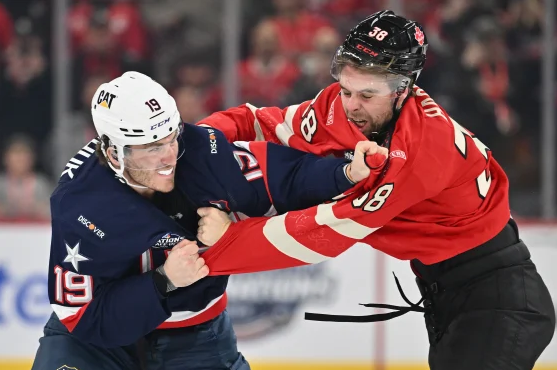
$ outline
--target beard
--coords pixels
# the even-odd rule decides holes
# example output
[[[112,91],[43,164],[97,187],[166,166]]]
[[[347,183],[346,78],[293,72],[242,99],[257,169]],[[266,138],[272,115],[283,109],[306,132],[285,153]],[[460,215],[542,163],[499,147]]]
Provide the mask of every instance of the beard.
[[[172,177],[163,178],[157,177],[157,170],[144,170],[128,169],[127,171],[130,179],[135,183],[139,185],[144,186],[150,189],[158,192],[167,193],[174,189],[175,182],[174,173]]]
[[[365,137],[371,140],[375,133],[380,132],[382,128],[388,124],[393,118],[393,113],[392,108],[386,111],[372,116],[366,113],[364,114],[351,114],[347,111],[346,114],[351,123],[356,126]]]

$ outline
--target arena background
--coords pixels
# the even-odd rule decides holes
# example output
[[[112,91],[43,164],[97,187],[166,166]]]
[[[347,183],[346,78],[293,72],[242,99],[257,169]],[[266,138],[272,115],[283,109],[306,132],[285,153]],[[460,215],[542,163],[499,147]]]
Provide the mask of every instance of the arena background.
[[[557,243],[555,161],[556,58],[555,0],[81,0],[0,0],[0,140],[2,160],[0,174],[0,369],[29,369],[45,322],[50,312],[45,285],[50,237],[48,197],[67,160],[94,136],[88,105],[97,85],[130,69],[148,73],[165,85],[176,99],[183,119],[191,123],[210,113],[248,101],[257,106],[283,106],[307,100],[332,81],[329,72],[330,58],[346,33],[359,19],[386,7],[422,23],[430,42],[427,65],[418,83],[460,123],[475,133],[494,153],[511,180],[511,208],[540,271],[553,295],[557,297]],[[427,369],[427,338],[421,314],[411,313],[385,323],[367,324],[316,323],[302,320],[304,312],[369,314],[359,303],[380,302],[403,305],[391,274],[395,272],[411,300],[419,299],[408,264],[380,254],[365,245],[358,245],[333,261],[310,267],[233,277],[229,289],[229,307],[239,339],[239,346],[256,370],[294,369],[409,370]],[[557,369],[557,340],[553,341],[540,359],[536,369]]]

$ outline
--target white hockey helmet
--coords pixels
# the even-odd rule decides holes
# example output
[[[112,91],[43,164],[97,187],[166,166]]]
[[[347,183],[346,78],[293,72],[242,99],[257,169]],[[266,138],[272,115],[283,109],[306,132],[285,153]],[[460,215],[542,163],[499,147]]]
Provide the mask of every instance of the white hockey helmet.
[[[174,98],[169,94],[165,88],[151,78],[138,72],[126,72],[122,76],[100,86],[94,95],[91,107],[93,122],[99,137],[106,135],[112,143],[123,147],[129,145],[145,145],[163,139],[179,127],[181,120]]]
[[[137,72],[126,72],[121,76],[107,83],[100,85],[93,97],[91,104],[91,113],[95,128],[100,138],[103,155],[108,156],[102,138],[105,134],[109,139],[109,145],[115,147],[120,167],[116,169],[108,160],[108,164],[118,175],[129,183],[124,177],[124,153],[132,150],[125,147],[132,145],[143,145],[153,143],[173,134],[178,138],[181,121],[180,115],[175,101],[165,88],[148,76]],[[146,151],[145,149],[133,149],[136,153]],[[140,168],[143,169],[156,169],[160,166],[154,165],[150,168]],[[153,163],[157,162],[156,155],[152,155]],[[165,167],[162,163],[160,167]]]

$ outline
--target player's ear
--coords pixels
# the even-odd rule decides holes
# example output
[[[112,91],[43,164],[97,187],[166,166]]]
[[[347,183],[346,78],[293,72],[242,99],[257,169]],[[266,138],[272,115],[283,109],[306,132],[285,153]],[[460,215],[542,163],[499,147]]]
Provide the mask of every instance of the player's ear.
[[[119,168],[120,166],[118,159],[117,153],[115,148],[111,146],[106,149],[107,156],[107,160],[116,168]]]
[[[408,96],[411,90],[409,87],[404,87],[406,88],[398,88],[401,89],[397,92],[399,99],[398,98],[396,109],[401,109],[403,104]]]

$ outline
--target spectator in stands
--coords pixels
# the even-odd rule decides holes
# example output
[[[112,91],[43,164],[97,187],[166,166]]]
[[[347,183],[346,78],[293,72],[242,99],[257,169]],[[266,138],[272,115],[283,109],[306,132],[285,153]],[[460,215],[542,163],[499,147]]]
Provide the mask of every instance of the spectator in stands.
[[[518,115],[524,123],[521,128],[520,135],[522,139],[529,142],[524,145],[530,147],[531,155],[538,156],[537,150],[540,139],[539,135],[541,130],[541,84],[542,80],[541,57],[544,50],[542,35],[542,26],[544,15],[543,5],[537,0],[524,0],[514,2],[509,5],[508,11],[504,13],[503,20],[506,27],[506,41],[513,61],[518,64],[518,72],[510,76],[511,87],[521,94],[515,94],[511,104],[516,110]]]
[[[275,24],[270,21],[261,21],[252,32],[251,55],[239,65],[239,73],[241,85],[241,100],[249,102],[257,106],[269,106],[276,105],[291,89],[294,82],[299,77],[299,70],[297,65],[286,57],[278,48],[279,38]]]
[[[305,54],[301,57],[301,68],[302,74],[299,79],[295,82],[290,92],[281,103],[282,106],[297,104],[302,101],[310,100],[314,98],[320,90],[334,82],[330,74],[331,56],[335,54],[336,49],[342,42],[338,33],[334,28],[322,28],[314,35],[313,46],[313,50]]]
[[[13,24],[10,15],[4,6],[0,2],[0,59],[3,53],[8,47],[11,43],[13,36]]]
[[[79,9],[73,9],[70,15],[70,24],[85,22],[85,27],[82,33],[72,33],[72,39],[74,43],[74,52],[75,56],[73,62],[74,74],[72,79],[74,92],[72,105],[74,109],[79,109],[81,104],[79,92],[83,90],[83,83],[89,75],[98,74],[105,74],[113,78],[123,73],[124,66],[116,38],[110,31],[107,10],[102,9],[93,9],[82,19],[76,16],[81,21],[79,22],[72,18]]]
[[[249,56],[238,65],[238,71],[240,86],[240,100],[248,102],[257,106],[268,106],[280,104],[291,90],[294,82],[298,79],[300,72],[298,65],[283,54],[278,46],[278,39],[277,30],[273,22],[267,19],[258,23],[251,33],[251,44]],[[205,110],[209,112],[229,108],[223,106],[222,86],[217,86],[211,89],[204,91],[197,88],[198,92],[202,92]],[[176,73],[176,80],[180,80],[183,86],[196,87],[200,85],[206,86],[208,84],[199,84],[198,79],[206,73],[201,73],[193,79],[193,73],[196,69],[191,66],[186,68],[184,64]],[[203,71],[203,67],[199,67],[199,71]],[[202,81],[209,81],[203,77]]]
[[[183,86],[174,91],[173,96],[175,98],[182,120],[187,123],[194,123],[209,115],[204,109],[204,97],[195,89],[191,87]]]
[[[278,39],[278,45],[282,54],[295,59],[303,53],[311,51],[315,34],[322,28],[329,28],[333,25],[325,18],[310,12],[306,8],[306,0],[273,0],[276,12],[276,16],[270,19],[276,30],[276,36]]]
[[[392,4],[387,4],[388,0],[319,0],[314,3],[313,9],[323,15],[334,24],[338,31],[342,34],[344,34],[357,23],[361,20],[363,15],[374,13],[377,9],[390,8]]]
[[[44,149],[44,140],[52,130],[52,93],[50,77],[41,39],[37,35],[30,34],[26,35],[17,35],[11,45],[6,52],[6,66],[4,75],[0,77],[0,140],[4,140],[16,133],[22,133],[28,136],[39,146],[38,150],[42,153]]]
[[[514,111],[508,104],[508,99],[510,95],[510,80],[511,66],[508,59],[508,49],[505,42],[503,31],[497,24],[495,20],[490,18],[480,18],[473,23],[462,57],[462,62],[464,66],[474,78],[476,88],[480,94],[480,98],[489,103],[493,116],[492,120],[499,134],[506,135],[514,133],[518,130],[518,120]]]
[[[144,26],[141,14],[135,2],[131,0],[119,0],[108,2],[95,3],[87,0],[85,1],[81,0],[72,6],[68,16],[70,33],[74,49],[78,50],[91,47],[90,42],[90,31],[100,26],[106,26],[107,33],[105,39],[107,43],[115,45],[125,61],[131,63],[139,62],[147,57],[149,53],[149,40],[146,28]]]
[[[4,75],[5,59],[5,53],[8,48],[12,42],[13,34],[13,26],[12,19],[9,13],[2,3],[0,3],[0,76]],[[2,78],[0,77],[0,98],[3,94],[2,91],[3,87]],[[2,108],[2,103],[0,99],[0,124],[1,126]],[[0,128],[0,135],[2,134],[2,130]]]
[[[143,24],[140,12],[133,0],[121,0],[113,2],[104,2],[98,3],[82,0],[73,5],[68,14],[68,20],[74,58],[74,72],[73,81],[74,99],[72,103],[73,109],[80,109],[79,92],[84,89],[83,82],[90,74],[106,74],[111,78],[115,78],[127,70],[134,70],[145,73],[149,72],[148,56],[149,52],[149,40],[147,31]]]
[[[0,0],[13,21],[14,34],[24,35],[33,34],[38,36],[43,44],[43,53],[49,58],[51,46],[50,39],[52,32],[51,24],[52,18],[51,10],[52,6],[52,0]],[[2,28],[4,20],[0,19],[0,28]]]
[[[71,143],[67,144],[72,146],[72,152],[77,152],[86,143],[97,136],[91,117],[90,109],[90,105],[97,88],[105,81],[110,80],[107,76],[101,73],[102,74],[91,74],[84,79],[83,88],[79,96],[81,105],[80,105],[79,109],[73,112],[71,119],[73,129],[71,133],[72,137]],[[68,146],[68,152],[70,149]]]
[[[219,55],[213,55],[215,51],[220,51],[222,31],[222,14],[224,8],[222,0],[187,1],[183,0],[158,0],[154,1],[139,1],[145,23],[149,28],[150,39],[152,40],[152,54],[157,56],[152,60],[153,68],[159,82],[164,86],[174,86],[175,82],[172,77],[173,67],[177,61],[184,61],[183,54],[188,54],[196,59],[206,57],[203,62],[213,64],[219,61]],[[213,51],[207,54],[207,50]],[[246,6],[244,1],[242,7]],[[261,3],[261,0],[255,0]]]
[[[208,48],[199,49],[191,48],[174,53],[174,59],[167,74],[172,78],[168,84],[176,99],[181,93],[179,90],[185,89],[190,92],[186,93],[196,100],[202,105],[197,109],[208,112],[222,109],[222,104],[221,91],[218,85],[218,57],[212,49]]]
[[[178,58],[173,68],[175,80],[172,82],[181,86],[188,86],[193,88],[202,90],[210,86],[215,81],[215,55],[203,50],[198,50],[185,53]]]
[[[49,198],[53,187],[47,179],[42,175],[34,171],[35,157],[35,149],[31,139],[24,135],[15,135],[8,142],[3,156],[4,172],[0,174],[0,219],[5,220],[17,220],[21,221],[40,220],[49,220]]]

